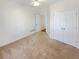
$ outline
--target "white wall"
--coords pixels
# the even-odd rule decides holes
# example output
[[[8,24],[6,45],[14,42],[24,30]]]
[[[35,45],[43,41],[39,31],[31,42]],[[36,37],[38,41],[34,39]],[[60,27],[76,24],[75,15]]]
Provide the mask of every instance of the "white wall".
[[[50,32],[51,38],[54,38],[55,39],[63,42],[74,46],[78,48],[79,48],[79,10],[78,12],[79,8],[79,1],[77,0],[63,0],[65,1],[61,1],[51,5],[50,8],[50,28],[51,34]]]
[[[0,46],[3,46],[7,44],[15,41],[21,38],[30,34],[32,33],[30,32],[35,30],[35,17],[37,13],[38,15],[37,9],[36,9],[32,7],[25,6],[15,3],[17,2],[12,2],[9,0],[2,0],[4,1],[0,1]],[[38,25],[39,27],[39,24]]]

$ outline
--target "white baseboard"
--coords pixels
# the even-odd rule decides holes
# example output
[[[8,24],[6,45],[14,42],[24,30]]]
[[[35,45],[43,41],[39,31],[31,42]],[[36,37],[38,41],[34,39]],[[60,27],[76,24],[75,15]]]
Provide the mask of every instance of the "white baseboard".
[[[1,44],[0,43],[0,47],[2,47],[12,43],[22,39],[23,38],[31,35],[37,32],[35,30],[34,32],[30,32],[30,33],[17,38],[16,37],[16,41],[15,39],[10,41],[7,41],[6,43],[6,41]]]
[[[54,38],[54,37],[50,35],[50,39],[54,39],[61,42],[72,46],[79,49],[79,42],[78,44],[72,43],[74,44],[63,42],[65,41],[58,40]]]

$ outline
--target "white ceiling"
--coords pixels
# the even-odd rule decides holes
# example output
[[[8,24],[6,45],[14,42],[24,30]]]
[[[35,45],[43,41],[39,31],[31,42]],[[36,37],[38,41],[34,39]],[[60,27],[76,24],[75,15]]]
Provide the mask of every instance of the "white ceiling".
[[[41,7],[44,6],[46,6],[54,3],[58,1],[61,1],[59,0],[37,0],[40,1],[41,5]],[[30,6],[32,1],[34,0],[10,0],[19,4],[28,5]]]

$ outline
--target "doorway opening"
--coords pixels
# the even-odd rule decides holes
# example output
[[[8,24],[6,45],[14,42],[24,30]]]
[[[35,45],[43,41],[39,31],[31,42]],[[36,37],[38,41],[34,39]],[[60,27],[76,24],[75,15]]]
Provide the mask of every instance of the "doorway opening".
[[[41,15],[41,30],[42,32],[46,32],[46,24],[45,21],[46,23],[45,16],[44,15]]]

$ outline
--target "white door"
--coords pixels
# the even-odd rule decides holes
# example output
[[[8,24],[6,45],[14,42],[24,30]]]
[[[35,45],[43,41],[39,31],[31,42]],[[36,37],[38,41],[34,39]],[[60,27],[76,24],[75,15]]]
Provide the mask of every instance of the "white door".
[[[36,32],[40,31],[41,29],[41,16],[40,15],[36,15],[35,18],[35,24]]]
[[[72,11],[65,11],[64,14],[64,23],[65,27],[64,34],[64,42],[69,44],[73,44],[74,36],[73,35],[75,31],[75,28],[72,27],[75,27],[76,23],[75,25],[76,20],[76,16],[73,14],[76,14]],[[75,21],[74,22],[74,20],[75,20]]]
[[[54,38],[60,41],[64,41],[64,32],[62,31],[66,30],[64,28],[64,22],[63,18],[64,20],[64,16],[63,12],[55,12],[54,15],[54,19],[52,19],[53,21],[52,20],[53,27],[52,25],[53,34]]]
[[[74,46],[79,46],[79,22],[78,17],[77,10],[69,10],[71,11],[67,11],[63,14],[65,14],[64,23],[65,21],[64,25],[65,25],[64,38],[64,42],[70,44]]]
[[[74,46],[79,48],[79,12],[77,8],[75,11],[76,18],[75,23],[76,23],[75,27],[74,36],[74,43],[73,44]],[[73,26],[73,28],[74,28],[74,27]]]

